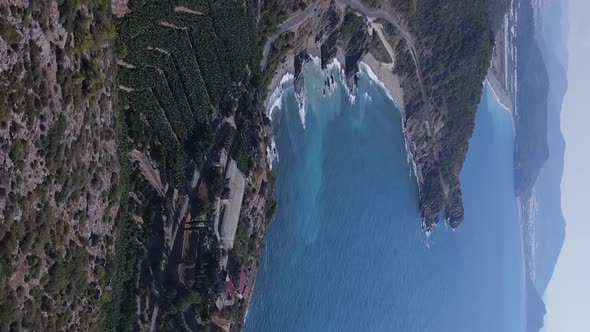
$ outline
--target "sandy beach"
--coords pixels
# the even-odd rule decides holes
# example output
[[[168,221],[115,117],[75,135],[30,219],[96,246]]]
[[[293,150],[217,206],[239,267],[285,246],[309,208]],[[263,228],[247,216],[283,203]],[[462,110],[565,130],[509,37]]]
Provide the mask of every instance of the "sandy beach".
[[[508,95],[508,94],[505,90],[500,82],[490,69],[486,77],[487,81],[490,85],[499,102],[508,110],[512,113],[514,113],[514,103],[512,97]]]
[[[382,63],[376,60],[371,53],[368,53],[363,57],[362,62],[368,66],[375,75],[379,82],[386,90],[389,95],[393,98],[394,102],[403,113],[404,108],[403,97],[403,89],[402,89],[399,81],[399,77],[393,73],[392,69],[391,64]]]
[[[273,93],[280,85],[283,77],[288,73],[293,74],[294,72],[294,58],[292,54],[289,54],[285,60],[281,64],[274,74],[270,84],[267,89],[267,93],[264,102],[264,109],[268,110],[270,101]]]
[[[516,137],[516,114],[514,110],[514,105],[511,98],[500,84],[495,75],[490,71],[489,71],[484,84],[489,84],[494,95],[496,99],[503,109],[510,113],[512,122],[513,137]]]
[[[382,63],[376,60],[372,54],[368,53],[362,58],[361,66],[366,65],[374,75],[378,82],[378,84],[382,86],[393,100],[397,107],[403,112],[404,107],[403,100],[403,90],[400,85],[398,76],[393,74],[391,64]],[[294,58],[292,54],[289,54],[274,74],[270,84],[268,87],[267,94],[264,104],[265,109],[268,109],[272,94],[279,86],[283,78],[286,74],[294,74]],[[339,51],[335,59],[340,62],[344,61],[344,56]]]

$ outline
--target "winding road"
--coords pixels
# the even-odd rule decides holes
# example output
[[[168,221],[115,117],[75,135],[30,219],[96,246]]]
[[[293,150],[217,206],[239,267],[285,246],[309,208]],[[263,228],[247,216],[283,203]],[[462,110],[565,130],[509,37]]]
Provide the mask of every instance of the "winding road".
[[[362,14],[370,20],[378,19],[382,19],[396,27],[400,34],[407,44],[416,67],[416,72],[424,101],[428,107],[429,111],[432,110],[432,105],[425,90],[422,77],[422,72],[420,68],[420,64],[415,47],[414,41],[412,37],[405,27],[402,27],[397,19],[387,12],[381,9],[373,10],[366,7],[357,0],[334,0],[338,3],[346,5],[358,12]]]
[[[261,67],[263,71],[266,67],[269,53],[272,45],[281,34],[297,27],[307,18],[315,15],[316,13],[317,6],[320,0],[317,0],[311,4],[304,10],[295,14],[287,19],[279,25],[279,29],[276,33],[272,35],[266,43],[263,50],[263,57],[261,61]]]
[[[396,27],[400,34],[407,44],[414,62],[419,83],[422,95],[425,103],[428,107],[429,111],[433,109],[432,105],[426,93],[423,82],[422,73],[415,48],[414,40],[406,28],[400,25],[398,20],[389,13],[381,9],[373,10],[366,7],[357,0],[335,0],[335,2],[349,7],[365,16],[368,20],[383,19]],[[304,10],[293,15],[279,25],[279,30],[273,35],[267,41],[263,50],[263,57],[261,63],[262,70],[266,69],[268,58],[272,45],[281,34],[297,27],[307,18],[315,15],[317,11],[317,6],[320,0],[317,0]]]

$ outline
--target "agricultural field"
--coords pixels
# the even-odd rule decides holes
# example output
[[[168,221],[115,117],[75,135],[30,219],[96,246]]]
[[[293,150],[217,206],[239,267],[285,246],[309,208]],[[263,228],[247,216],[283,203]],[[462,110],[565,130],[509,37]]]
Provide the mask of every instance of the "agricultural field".
[[[215,204],[224,190],[224,175],[215,161],[223,150],[249,179],[244,205],[248,212],[240,214],[238,261],[254,260],[263,231],[258,220],[270,215],[260,203],[258,187],[266,177],[265,120],[257,94],[261,73],[256,21],[251,1],[127,1],[84,0],[14,1],[0,2],[0,262],[0,330],[127,330],[154,326],[163,331],[212,326],[211,315],[229,318],[243,316],[244,302],[220,313],[213,303],[224,280],[218,270],[219,251],[211,223]],[[193,227],[195,219],[208,227]],[[184,253],[189,250],[195,254],[188,259]]]
[[[256,42],[256,23],[250,7],[238,1],[130,1],[127,15],[117,20],[118,39],[116,44],[118,104],[119,113],[124,120],[119,132],[124,185],[126,194],[122,199],[114,265],[113,292],[102,313],[101,328],[115,330],[156,326],[162,331],[211,326],[211,316],[221,316],[231,319],[240,317],[245,309],[244,302],[220,313],[214,302],[225,282],[218,269],[219,248],[211,225],[206,231],[189,226],[189,217],[211,223],[214,217],[213,207],[224,189],[224,177],[215,162],[222,149],[236,160],[241,171],[252,179],[251,185],[259,183],[260,174],[265,173],[264,116],[258,101],[257,91],[260,79],[260,51]],[[254,213],[243,213],[238,231],[243,240],[238,261],[246,262],[259,246],[263,230],[252,226],[254,216],[266,218],[265,210]],[[258,190],[252,187],[244,199],[253,202]],[[151,167],[157,179],[142,172]],[[190,261],[185,258],[189,250],[193,255]],[[128,155],[143,157],[129,161]],[[182,209],[185,202],[189,204],[189,209]]]

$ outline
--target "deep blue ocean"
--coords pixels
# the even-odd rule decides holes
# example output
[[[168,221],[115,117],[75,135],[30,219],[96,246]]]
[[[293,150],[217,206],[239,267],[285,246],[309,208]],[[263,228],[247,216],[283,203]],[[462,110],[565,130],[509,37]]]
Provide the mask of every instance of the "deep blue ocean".
[[[416,181],[410,172],[402,134],[400,112],[379,86],[362,72],[354,104],[336,76],[335,93],[323,96],[324,77],[317,66],[308,63],[305,67],[306,114],[303,128],[292,82],[285,84],[281,109],[273,112],[274,137],[279,158],[272,167],[277,179],[276,198],[278,204],[275,219],[267,231],[266,245],[246,323],[246,331],[492,331],[524,331],[524,283],[523,262],[517,202],[513,194],[513,138],[511,116],[497,102],[490,88],[486,85],[477,116],[476,127],[462,175],[466,221],[454,232],[440,224],[428,241],[420,226]]]

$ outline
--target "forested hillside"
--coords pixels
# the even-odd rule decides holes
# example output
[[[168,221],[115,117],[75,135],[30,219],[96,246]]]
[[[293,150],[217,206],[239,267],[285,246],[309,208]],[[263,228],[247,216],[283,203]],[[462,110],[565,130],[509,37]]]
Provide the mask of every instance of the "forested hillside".
[[[420,195],[420,203],[425,229],[429,230],[439,221],[441,212],[452,227],[458,226],[463,220],[462,197],[459,176],[474,128],[475,115],[482,91],[482,84],[489,68],[494,42],[494,31],[510,3],[504,0],[445,1],[425,0],[417,1],[403,0],[375,1],[364,1],[374,8],[386,11],[399,18],[403,29],[407,31],[408,37],[396,46],[397,59],[394,71],[402,78],[405,108],[404,117],[406,136],[410,143],[409,150],[417,167]]]
[[[113,102],[115,65],[112,56],[115,34],[109,2],[100,0],[72,1],[0,1],[0,154],[0,331],[23,331],[85,330],[96,324],[98,309],[105,299],[109,288],[109,274],[104,265],[113,249],[114,221],[119,209],[120,192],[116,189],[120,171],[116,153],[115,118]]]
[[[238,327],[244,314],[246,299],[236,299],[234,305],[219,308],[214,302],[224,290],[225,280],[235,278],[236,269],[255,270],[264,227],[272,212],[272,185],[266,159],[266,136],[267,124],[257,98],[260,74],[260,51],[258,45],[255,7],[248,1],[113,1],[91,0],[13,1],[0,2],[0,135],[3,152],[0,156],[0,259],[0,330],[118,330],[149,329],[168,330],[212,328],[235,321]],[[222,252],[232,263],[222,270],[218,264],[221,253],[213,220],[220,220],[220,201],[228,192],[224,161],[235,160],[246,181],[233,249]]]
[[[256,99],[260,68],[260,54],[256,37],[256,22],[251,8],[241,1],[136,1],[129,2],[129,13],[117,21],[118,109],[125,121],[120,131],[120,150],[125,176],[121,181],[126,194],[122,200],[111,297],[103,312],[102,329],[119,330],[155,326],[162,331],[211,327],[236,320],[238,325],[245,309],[245,299],[222,309],[215,302],[224,289],[226,272],[219,269],[219,260],[222,255],[216,235],[219,212],[218,202],[225,190],[222,155],[235,159],[240,170],[250,178],[236,235],[238,243],[229,253],[234,266],[254,267],[266,221],[271,214],[267,211],[266,196],[272,191],[260,190],[267,177],[263,114]]]

